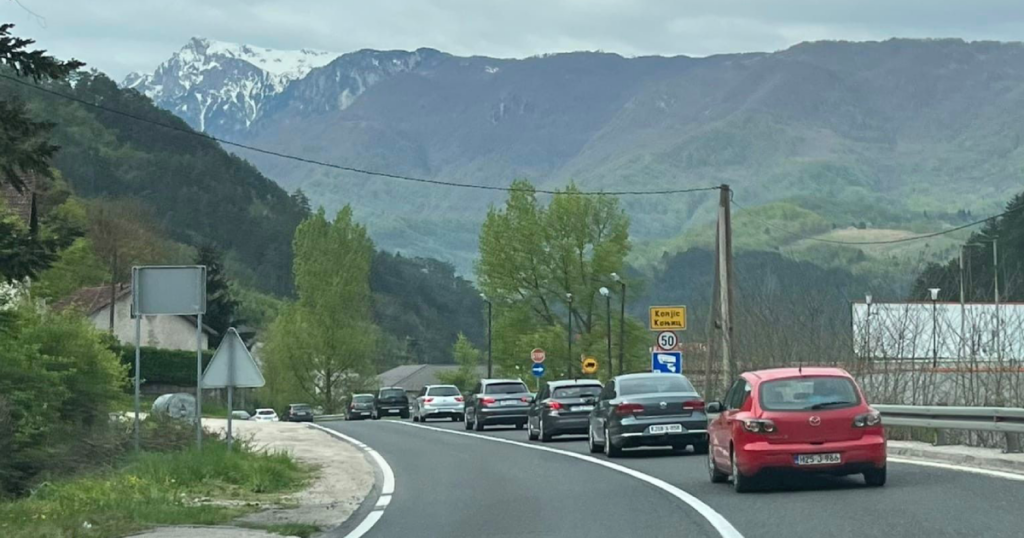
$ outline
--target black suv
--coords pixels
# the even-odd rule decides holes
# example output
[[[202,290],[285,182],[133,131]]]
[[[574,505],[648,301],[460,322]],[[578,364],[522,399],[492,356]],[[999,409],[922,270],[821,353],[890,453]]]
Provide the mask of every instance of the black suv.
[[[405,390],[399,387],[382,387],[379,391],[375,400],[373,419],[376,420],[386,416],[399,416],[402,418],[409,418],[409,400]]]

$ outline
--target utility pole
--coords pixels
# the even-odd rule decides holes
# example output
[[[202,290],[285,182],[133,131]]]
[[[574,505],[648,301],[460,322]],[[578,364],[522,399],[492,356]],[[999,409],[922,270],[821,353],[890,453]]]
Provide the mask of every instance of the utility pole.
[[[733,297],[732,264],[731,194],[731,190],[728,184],[722,184],[720,188],[720,203],[718,212],[717,241],[717,270],[720,332],[722,360],[723,386],[727,387],[735,377],[732,358],[732,301]]]
[[[994,272],[994,276],[995,326],[995,339],[997,354],[997,360],[1001,363],[1002,359],[1001,340],[1000,298],[999,287],[999,271],[998,246],[998,237],[992,237]]]
[[[480,296],[487,304],[487,377],[492,378],[492,302],[487,298],[485,294],[481,293]]]
[[[610,290],[606,287],[601,287],[599,291],[606,301],[606,330],[607,352],[606,360],[610,370],[612,362],[612,346],[611,325],[610,302],[611,301],[610,294]]]
[[[568,344],[568,351],[566,377],[569,379],[573,378],[572,371],[572,313],[573,297],[572,293],[567,293],[566,295],[568,306],[568,336],[567,340]]]
[[[611,276],[614,281],[619,283],[621,287],[619,331],[619,345],[618,368],[618,375],[624,375],[625,331],[624,333],[625,323],[626,286],[626,284],[617,273],[611,273]]]
[[[960,307],[961,313],[960,318],[961,324],[959,339],[959,360],[963,360],[964,352],[965,331],[966,329],[965,320],[966,316],[965,311],[965,297],[964,274],[964,250],[966,245],[961,245],[959,251],[959,287]]]

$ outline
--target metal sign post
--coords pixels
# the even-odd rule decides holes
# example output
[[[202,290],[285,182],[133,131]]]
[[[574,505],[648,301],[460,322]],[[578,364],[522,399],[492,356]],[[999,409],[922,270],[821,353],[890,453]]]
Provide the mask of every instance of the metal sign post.
[[[136,319],[135,343],[136,347],[134,441],[136,451],[139,451],[140,439],[141,332],[142,316],[175,315],[184,316],[193,315],[197,316],[197,373],[201,378],[202,370],[202,316],[206,308],[206,266],[137,266],[132,268],[132,316]],[[197,447],[201,447],[202,428],[201,421],[201,390],[197,376],[196,420]]]

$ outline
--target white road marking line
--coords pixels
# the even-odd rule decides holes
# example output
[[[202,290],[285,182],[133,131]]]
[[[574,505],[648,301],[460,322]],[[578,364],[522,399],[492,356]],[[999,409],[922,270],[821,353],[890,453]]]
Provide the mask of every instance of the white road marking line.
[[[1018,481],[1024,481],[1024,475],[1009,472],[979,468],[972,467],[960,466],[955,464],[903,458],[889,456],[887,461],[904,464],[909,464],[965,472]]]
[[[666,492],[684,502],[706,519],[723,538],[743,538],[742,534],[723,516],[701,500],[685,491],[662,480],[627,467],[589,456],[543,446],[467,432],[445,429],[406,422],[388,421],[392,423],[412,427],[421,428],[449,434],[460,435],[559,454],[606,467],[648,483]]]
[[[383,483],[380,496],[373,509],[356,528],[351,531],[345,538],[359,538],[365,535],[382,518],[385,509],[390,503],[395,490],[396,484],[395,476],[391,467],[379,453],[367,445],[352,437],[339,432],[310,422],[309,426],[349,443],[355,446],[369,455],[379,467],[383,476]]]

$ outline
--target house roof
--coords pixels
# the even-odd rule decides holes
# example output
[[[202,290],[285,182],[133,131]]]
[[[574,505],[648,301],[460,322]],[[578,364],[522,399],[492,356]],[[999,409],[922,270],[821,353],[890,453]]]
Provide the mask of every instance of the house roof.
[[[458,370],[459,365],[403,365],[379,374],[378,379],[380,386],[393,387],[399,387],[407,391],[417,391],[428,385],[442,384],[437,376],[443,372],[452,372]],[[477,366],[477,374],[480,378],[486,375],[486,367]]]
[[[60,301],[54,303],[53,308],[58,311],[69,310],[75,310],[89,316],[109,306],[110,302],[110,286],[98,286],[79,289]],[[131,287],[127,284],[118,284],[115,295],[117,302],[131,295]],[[209,335],[215,335],[219,333],[204,323],[203,331]],[[179,317],[190,321],[194,326],[197,321],[196,316],[183,315]]]

